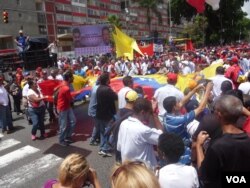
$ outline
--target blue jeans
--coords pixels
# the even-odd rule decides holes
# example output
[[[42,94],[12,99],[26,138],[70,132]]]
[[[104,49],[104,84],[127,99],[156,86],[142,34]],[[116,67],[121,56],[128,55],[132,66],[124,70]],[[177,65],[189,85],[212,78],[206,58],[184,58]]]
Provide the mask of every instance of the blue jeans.
[[[8,128],[9,129],[13,129],[12,118],[11,111],[9,106],[6,106],[0,105],[0,128],[2,128],[2,130],[6,130],[7,126]]]
[[[63,143],[66,138],[70,138],[74,130],[76,123],[76,119],[72,108],[69,109],[64,111],[59,112],[59,129],[59,140],[60,144],[62,141]],[[68,127],[68,123],[69,121],[69,125]]]
[[[109,125],[109,121],[104,120],[96,119],[96,126],[98,130],[99,128],[100,134],[100,151],[106,151],[106,152],[110,150],[111,149],[108,144],[108,137],[109,136],[105,135],[105,131],[106,129]]]
[[[95,141],[100,138],[100,131],[98,126],[97,128],[97,120],[94,116],[93,119],[94,125],[93,129],[90,141]]]
[[[35,108],[29,107],[28,110],[29,116],[31,117],[32,123],[32,127],[33,125],[31,133],[32,135],[36,135],[37,130],[40,129],[41,135],[42,136],[44,135],[45,131],[44,123],[45,111],[45,106],[40,106],[42,107]]]

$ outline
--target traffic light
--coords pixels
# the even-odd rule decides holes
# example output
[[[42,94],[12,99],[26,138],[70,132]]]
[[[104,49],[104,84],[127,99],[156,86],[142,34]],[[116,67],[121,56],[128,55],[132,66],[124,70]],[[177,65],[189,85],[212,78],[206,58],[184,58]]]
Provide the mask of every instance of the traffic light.
[[[3,16],[3,22],[7,24],[8,22],[8,13],[5,9],[2,14]]]

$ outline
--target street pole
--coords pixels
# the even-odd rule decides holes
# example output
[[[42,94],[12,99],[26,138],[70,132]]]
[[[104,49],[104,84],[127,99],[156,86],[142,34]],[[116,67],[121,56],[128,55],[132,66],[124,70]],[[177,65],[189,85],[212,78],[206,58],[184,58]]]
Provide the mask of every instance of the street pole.
[[[172,29],[171,31],[172,26],[171,15],[171,0],[167,1],[169,2],[169,22],[170,20],[169,27],[170,25],[169,32],[169,37],[173,37],[171,36],[172,34]]]

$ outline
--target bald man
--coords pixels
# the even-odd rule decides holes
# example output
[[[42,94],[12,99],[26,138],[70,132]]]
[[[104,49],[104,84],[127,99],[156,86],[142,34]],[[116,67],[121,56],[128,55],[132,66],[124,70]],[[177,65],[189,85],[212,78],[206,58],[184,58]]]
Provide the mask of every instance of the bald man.
[[[226,172],[250,172],[250,137],[244,132],[238,128],[237,129],[236,123],[238,119],[242,114],[243,110],[243,105],[241,101],[237,98],[233,96],[227,95],[222,96],[224,97],[219,97],[215,105],[215,112],[221,124],[221,127],[223,131],[223,135],[212,143],[210,145],[205,155],[203,162],[201,163],[200,170],[201,179],[204,184],[204,187],[222,187],[222,182],[220,181],[227,182],[226,177],[221,173]],[[202,154],[203,150],[202,146],[205,140],[207,140],[209,136],[206,132],[202,131],[198,137],[197,148],[197,157],[199,158]]]

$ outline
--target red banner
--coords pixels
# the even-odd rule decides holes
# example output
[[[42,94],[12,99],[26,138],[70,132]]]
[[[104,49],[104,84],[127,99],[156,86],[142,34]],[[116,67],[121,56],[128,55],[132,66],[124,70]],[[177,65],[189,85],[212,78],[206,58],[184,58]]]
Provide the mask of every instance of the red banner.
[[[139,45],[139,47],[141,51],[143,54],[147,54],[149,56],[153,56],[154,55],[153,48],[153,43],[151,44],[145,45],[143,46]]]

